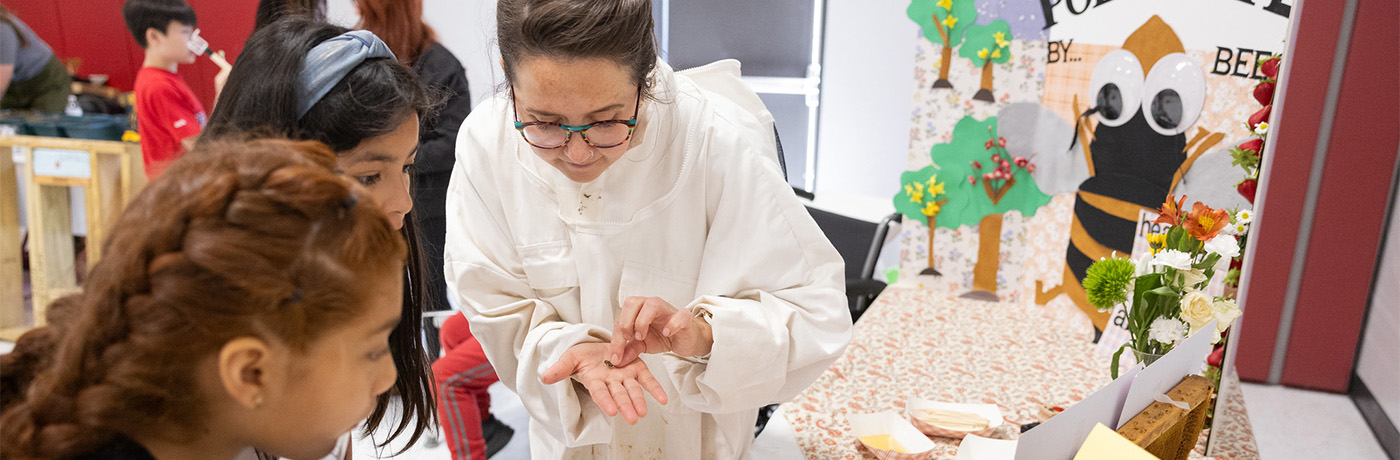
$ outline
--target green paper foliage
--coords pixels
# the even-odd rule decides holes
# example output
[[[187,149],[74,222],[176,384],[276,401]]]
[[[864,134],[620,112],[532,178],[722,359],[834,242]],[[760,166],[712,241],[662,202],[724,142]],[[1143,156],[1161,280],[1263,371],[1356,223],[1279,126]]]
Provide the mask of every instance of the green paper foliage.
[[[907,219],[914,220],[926,225],[928,224],[928,218],[922,213],[923,203],[912,201],[904,186],[908,184],[919,183],[927,184],[928,180],[938,172],[934,166],[928,166],[916,171],[905,171],[900,178],[900,189],[893,199],[894,208]],[[948,177],[939,177],[939,181],[948,185]],[[928,196],[925,194],[925,202]]]
[[[970,59],[975,67],[982,68],[989,59],[996,64],[1006,63],[1011,57],[1011,51],[1009,45],[1013,39],[1008,24],[1003,20],[996,20],[986,25],[974,25],[966,29],[965,42],[958,51],[960,56]],[[998,33],[1002,33],[1002,40],[999,42],[995,39]],[[979,55],[983,50],[987,50],[985,57]]]
[[[906,12],[909,18],[915,22],[922,28],[924,36],[933,43],[953,47],[962,42],[964,31],[977,20],[977,12],[973,0],[945,0],[950,2],[951,9],[946,9],[939,5],[937,0],[912,0]],[[957,19],[948,34],[949,42],[945,44],[934,22],[935,14],[940,22],[951,16]]]
[[[1013,176],[1016,182],[998,203],[994,204],[985,191],[980,174],[974,171],[971,162],[978,161],[990,169],[990,158],[993,153],[985,148],[986,141],[996,134],[997,118],[992,117],[980,122],[969,115],[957,122],[950,142],[933,146],[931,150],[932,161],[940,168],[938,172],[939,180],[945,182],[948,201],[943,207],[937,219],[937,227],[955,229],[965,225],[970,226],[978,225],[984,216],[1016,210],[1026,217],[1034,216],[1038,209],[1048,203],[1051,198],[1040,190],[1031,175],[1023,168],[1013,168]],[[978,184],[970,184],[967,177],[977,175]],[[1011,152],[1012,155],[1027,155],[1020,152]]]

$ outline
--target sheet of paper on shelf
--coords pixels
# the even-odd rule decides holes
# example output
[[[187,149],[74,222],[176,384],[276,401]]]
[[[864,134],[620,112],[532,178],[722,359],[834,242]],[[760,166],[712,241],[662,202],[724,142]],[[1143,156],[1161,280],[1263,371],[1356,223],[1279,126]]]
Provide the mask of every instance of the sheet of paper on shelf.
[[[1073,460],[1157,460],[1153,455],[1117,433],[1103,424],[1096,424],[1076,455]]]

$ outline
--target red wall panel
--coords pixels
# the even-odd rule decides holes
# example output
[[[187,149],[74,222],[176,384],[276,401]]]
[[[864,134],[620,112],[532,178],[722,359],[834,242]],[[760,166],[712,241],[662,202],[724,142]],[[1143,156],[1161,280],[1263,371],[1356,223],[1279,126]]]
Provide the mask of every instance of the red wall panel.
[[[1400,4],[1392,0],[1361,0],[1358,5],[1328,149],[1309,245],[1283,372],[1282,384],[1341,392],[1347,391],[1382,238],[1400,135],[1395,128],[1400,125],[1400,99],[1395,78],[1400,72],[1395,50],[1400,49],[1395,31],[1400,28]]]
[[[1266,174],[1256,204],[1257,218],[1251,238],[1254,247],[1245,299],[1245,314],[1241,321],[1235,367],[1243,380],[1264,381],[1268,378],[1295,253],[1297,242],[1300,221],[1319,132],[1336,44],[1344,10],[1344,2],[1309,2],[1293,9],[1292,14],[1299,15],[1295,41],[1289,44],[1284,63],[1287,80],[1279,89],[1281,96],[1269,145],[1273,150],[1267,158]]]

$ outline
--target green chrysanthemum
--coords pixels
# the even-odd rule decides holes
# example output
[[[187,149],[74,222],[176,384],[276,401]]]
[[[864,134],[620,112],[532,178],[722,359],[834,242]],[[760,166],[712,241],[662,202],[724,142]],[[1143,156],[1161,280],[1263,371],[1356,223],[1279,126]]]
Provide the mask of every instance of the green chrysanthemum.
[[[1127,258],[1107,258],[1094,263],[1087,269],[1083,284],[1089,301],[1100,311],[1108,311],[1118,304],[1127,300],[1127,289],[1134,276],[1134,264]]]

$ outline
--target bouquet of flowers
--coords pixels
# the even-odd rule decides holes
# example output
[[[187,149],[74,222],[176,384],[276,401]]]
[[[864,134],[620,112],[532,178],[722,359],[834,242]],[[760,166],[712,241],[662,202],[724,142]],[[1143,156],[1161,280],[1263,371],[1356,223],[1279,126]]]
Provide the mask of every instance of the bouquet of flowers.
[[[1211,296],[1203,292],[1221,259],[1238,257],[1240,247],[1235,235],[1240,227],[1237,216],[1224,209],[1213,209],[1197,201],[1189,213],[1184,211],[1186,196],[1177,201],[1170,195],[1159,211],[1160,217],[1154,222],[1171,226],[1166,233],[1148,235],[1151,252],[1134,261],[1124,258],[1106,258],[1093,263],[1087,271],[1083,284],[1089,300],[1096,308],[1106,311],[1121,303],[1127,302],[1129,341],[1113,354],[1111,373],[1117,379],[1120,357],[1124,350],[1131,347],[1139,361],[1147,365],[1214,321],[1216,325],[1211,332],[1217,340],[1241,313],[1234,301],[1228,298]]]

